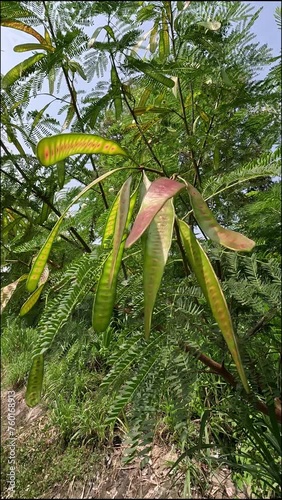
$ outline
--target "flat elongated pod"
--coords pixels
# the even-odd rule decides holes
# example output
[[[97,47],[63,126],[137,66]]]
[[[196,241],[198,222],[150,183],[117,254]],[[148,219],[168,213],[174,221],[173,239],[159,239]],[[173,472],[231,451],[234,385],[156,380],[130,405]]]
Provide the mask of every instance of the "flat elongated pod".
[[[112,262],[112,266],[109,279],[110,279],[109,284],[111,284],[113,277],[117,257],[119,249],[123,236],[128,214],[130,202],[130,189],[132,178],[133,177],[129,177],[125,182],[122,187],[120,191],[120,195],[116,217],[114,232],[113,241]]]
[[[50,166],[74,154],[105,154],[114,155],[118,154],[123,155],[128,155],[115,141],[108,140],[96,135],[88,134],[67,133],[65,134],[60,134],[44,138],[40,140],[37,146],[37,157],[43,166]]]
[[[107,177],[118,171],[126,169],[126,167],[121,167],[108,172],[107,172],[98,178],[93,181],[82,190],[72,201],[65,211],[58,220],[38,254],[34,262],[28,277],[26,287],[28,291],[32,292],[36,289],[45,265],[47,261],[53,244],[56,238],[59,231],[61,225],[69,209],[90,189],[95,185],[100,182]]]
[[[105,263],[98,283],[95,297],[93,305],[92,320],[93,329],[97,332],[102,332],[106,330],[111,320],[116,294],[116,290],[118,274],[121,265],[125,242],[125,237],[121,244],[120,244],[112,277],[112,280],[110,277],[112,270],[112,261],[113,255],[111,251]],[[132,195],[130,199],[130,204],[125,227],[126,229],[130,222],[137,197],[137,189]]]
[[[63,159],[62,161],[58,162],[57,165],[57,173],[58,183],[61,190],[64,186],[65,180],[65,163]]]
[[[4,76],[2,80],[2,88],[5,89],[14,84],[20,77],[24,76],[25,72],[34,64],[44,57],[45,57],[45,54],[39,53],[41,54],[36,54],[18,64],[9,70]]]
[[[44,283],[38,287],[26,301],[21,308],[20,312],[20,316],[23,316],[29,312],[36,303],[38,300],[41,294],[44,287]]]
[[[44,362],[43,353],[34,357],[28,379],[27,388],[25,396],[25,399],[27,406],[32,407],[36,406],[39,403],[41,395],[43,380],[44,366]]]
[[[21,44],[14,47],[13,50],[16,52],[22,52],[36,50],[45,50],[50,52],[54,52],[55,50],[55,48],[50,45],[44,44],[29,43],[27,44]]]
[[[150,224],[155,216],[167,201],[178,193],[179,191],[185,187],[184,184],[178,182],[167,178],[160,178],[152,182],[152,183],[145,195],[131,231],[126,241],[126,248],[128,248],[139,239],[139,238],[144,232]]]
[[[243,385],[248,394],[250,391],[241,358],[228,307],[218,279],[206,254],[194,235],[190,227],[183,221],[179,220],[178,222],[181,236],[189,264],[195,274],[200,286],[211,309],[214,317],[222,333],[234,361]]]
[[[173,202],[170,198],[163,206],[154,218],[143,236],[144,263],[143,272],[144,296],[144,320],[145,338],[148,339],[150,334],[152,315],[158,291],[160,286],[172,239],[174,220],[175,216]]]
[[[190,198],[191,204],[195,218],[200,227],[208,238],[230,249],[238,251],[251,251],[255,245],[255,242],[240,233],[224,228],[218,223],[199,192],[195,187],[188,183],[187,188]]]
[[[2,19],[1,21],[1,25],[7,27],[16,29],[27,33],[31,35],[37,39],[40,43],[41,44],[46,45],[46,40],[35,30],[31,27],[20,21],[16,21],[12,19]]]
[[[49,270],[47,265],[45,265],[45,267],[39,281],[38,286],[38,287],[26,301],[21,308],[20,312],[20,316],[22,316],[28,313],[33,307],[37,302],[43,290],[45,284],[48,279],[49,275]]]
[[[102,244],[105,248],[110,243],[112,238],[114,234],[115,225],[118,208],[120,199],[120,190],[115,199],[109,212],[108,216],[104,229],[104,231],[102,239]]]

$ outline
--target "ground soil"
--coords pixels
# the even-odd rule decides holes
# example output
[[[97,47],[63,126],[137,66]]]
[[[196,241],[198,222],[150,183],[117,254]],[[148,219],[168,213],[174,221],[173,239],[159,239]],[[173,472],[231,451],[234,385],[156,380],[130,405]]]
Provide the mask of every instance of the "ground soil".
[[[121,442],[119,446],[104,451],[96,470],[91,470],[91,474],[86,474],[87,479],[83,481],[74,475],[66,481],[56,482],[49,487],[43,494],[39,494],[36,498],[54,499],[72,499],[76,498],[85,499],[94,498],[98,499],[107,498],[118,499],[127,498],[131,499],[140,498],[159,498],[175,499],[189,497],[183,496],[185,475],[183,471],[179,470],[176,475],[171,476],[170,471],[171,466],[178,456],[174,448],[163,441],[154,444],[149,462],[145,467],[141,468],[139,459],[135,460],[128,465],[124,465],[122,461],[125,445]],[[40,434],[40,440],[44,439],[44,445],[46,449],[52,447],[58,438],[58,431],[49,427],[46,433],[46,423],[49,417],[45,409],[40,405],[33,409],[27,407],[24,400],[24,392],[21,390],[16,393],[16,417],[17,443],[24,443]],[[227,467],[218,468],[211,473],[205,469],[204,464],[197,463],[197,467],[205,481],[205,494],[198,488],[191,491],[192,498],[249,498],[248,492],[238,492],[230,478],[230,472]],[[7,432],[7,391],[3,391],[1,397],[1,429],[2,447],[4,447],[8,437]],[[1,498],[9,498],[4,488]],[[87,462],[84,467],[87,469]]]

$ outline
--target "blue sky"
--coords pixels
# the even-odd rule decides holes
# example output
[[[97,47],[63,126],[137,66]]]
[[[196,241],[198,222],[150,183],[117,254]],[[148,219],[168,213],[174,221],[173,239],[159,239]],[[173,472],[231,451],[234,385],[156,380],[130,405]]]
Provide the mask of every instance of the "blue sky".
[[[280,1],[251,1],[249,2],[245,2],[256,8],[264,7],[258,19],[253,26],[253,30],[257,37],[257,40],[262,44],[267,43],[269,47],[273,49],[274,55],[279,55],[281,48],[281,32],[277,27],[274,17],[275,8],[282,5]],[[28,57],[33,53],[17,53],[13,52],[13,47],[18,44],[32,42],[34,43],[34,39],[30,36],[17,30],[6,28],[1,28],[1,72],[4,74],[15,65],[23,60],[25,55]],[[86,29],[90,36],[94,28],[90,27]],[[100,25],[98,21],[96,25]]]
[[[251,1],[249,2],[243,2],[252,6],[256,9],[263,8],[258,19],[253,26],[253,31],[256,35],[257,41],[262,44],[266,44],[272,49],[275,56],[279,55],[281,50],[281,32],[278,28],[274,18],[274,13],[276,8],[282,4],[278,1]],[[1,73],[5,74],[14,66],[26,58],[31,56],[33,52],[19,53],[15,53],[12,48],[16,45],[35,41],[31,36],[17,30],[3,27],[1,30]],[[36,106],[39,109],[49,102],[50,97],[45,96],[41,96],[36,98],[36,105],[33,99],[29,107],[33,110]],[[104,24],[103,16],[98,16],[95,26],[86,27],[87,34],[91,37],[95,27]],[[78,80],[77,89],[86,88],[90,90],[96,82],[92,82],[87,84],[79,78]],[[48,108],[50,114],[55,111],[57,104],[55,103]],[[258,75],[263,78],[267,72],[267,68]],[[42,92],[48,92],[48,86],[46,81]],[[67,90],[62,84],[61,93],[66,94]],[[35,28],[43,34],[43,29]]]

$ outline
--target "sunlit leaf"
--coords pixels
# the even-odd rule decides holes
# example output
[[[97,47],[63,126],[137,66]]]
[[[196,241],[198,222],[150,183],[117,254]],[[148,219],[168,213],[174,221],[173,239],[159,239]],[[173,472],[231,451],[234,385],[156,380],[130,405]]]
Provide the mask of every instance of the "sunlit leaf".
[[[117,154],[124,155],[128,155],[115,141],[107,140],[99,136],[90,134],[84,134],[68,133],[66,134],[60,134],[44,138],[40,140],[37,146],[37,156],[42,165],[49,166],[58,162],[73,154],[106,154],[113,155]]]
[[[190,198],[191,204],[195,218],[200,227],[207,237],[216,242],[219,243],[227,248],[238,251],[251,251],[255,245],[254,241],[239,233],[222,227],[218,223],[199,192],[195,187],[188,183],[187,184],[187,188]]]
[[[176,195],[179,191],[185,187],[184,185],[174,180],[166,178],[160,178],[154,181],[153,181],[144,198],[141,206],[130,233],[126,241],[126,248],[128,248],[139,239],[150,224],[157,213],[163,206],[167,200]]]
[[[223,335],[234,361],[246,392],[250,392],[243,365],[241,359],[228,307],[218,279],[206,254],[194,235],[190,227],[184,221],[178,220],[181,236],[190,267],[194,272],[206,299],[212,311],[214,317]]]

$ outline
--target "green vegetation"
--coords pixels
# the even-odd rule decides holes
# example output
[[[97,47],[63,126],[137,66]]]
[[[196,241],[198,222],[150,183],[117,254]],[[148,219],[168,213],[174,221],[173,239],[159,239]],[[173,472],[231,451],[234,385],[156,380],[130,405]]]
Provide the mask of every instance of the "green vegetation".
[[[44,409],[45,428],[34,422],[26,439],[18,438],[16,495],[35,499],[59,483],[87,477],[102,465],[104,450],[112,450],[116,438],[127,444],[121,452],[124,466],[139,458],[145,468],[157,439],[177,449],[178,459],[170,464],[185,498],[196,490],[206,496],[211,473],[227,464],[234,484],[254,498],[281,498],[281,366],[280,345],[281,264],[280,211],[281,202],[279,133],[280,127],[281,66],[278,55],[255,43],[252,27],[260,12],[242,2],[106,2],[2,2],[1,7],[1,29],[15,29],[26,33],[27,43],[14,47],[15,52],[34,52],[2,77],[1,172],[2,373],[4,389],[24,390],[26,407]],[[3,442],[4,475],[8,473],[8,453],[5,438]],[[262,67],[270,67],[266,78],[258,79],[258,73]],[[56,441],[48,440],[48,432],[55,432]],[[276,21],[281,24],[277,8]]]

